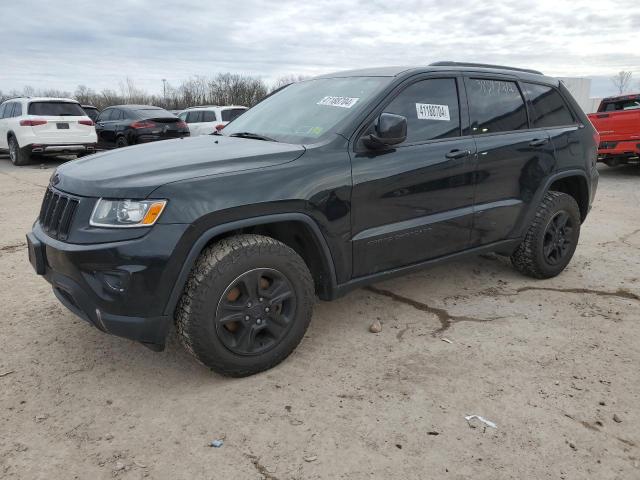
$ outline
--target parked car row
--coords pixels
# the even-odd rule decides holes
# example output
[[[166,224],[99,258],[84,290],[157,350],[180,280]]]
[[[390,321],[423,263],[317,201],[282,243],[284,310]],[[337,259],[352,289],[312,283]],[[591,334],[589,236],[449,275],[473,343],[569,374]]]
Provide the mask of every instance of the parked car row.
[[[154,141],[215,133],[248,109],[242,106],[198,106],[176,113],[158,107],[146,105],[120,105],[108,107],[101,112],[93,105],[81,105],[75,100],[62,98],[25,97],[11,99],[0,104],[0,151],[8,151],[11,161],[16,165],[26,165],[34,155],[75,155],[79,157],[103,149],[119,148]]]

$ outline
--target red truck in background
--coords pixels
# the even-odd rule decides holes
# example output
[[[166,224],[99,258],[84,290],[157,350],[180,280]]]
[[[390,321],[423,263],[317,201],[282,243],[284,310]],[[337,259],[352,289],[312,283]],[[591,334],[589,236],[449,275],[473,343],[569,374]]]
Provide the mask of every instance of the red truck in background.
[[[600,141],[598,152],[598,160],[612,167],[620,164],[635,163],[640,163],[640,94],[633,94],[606,98],[602,100],[597,112],[587,115],[600,135]]]

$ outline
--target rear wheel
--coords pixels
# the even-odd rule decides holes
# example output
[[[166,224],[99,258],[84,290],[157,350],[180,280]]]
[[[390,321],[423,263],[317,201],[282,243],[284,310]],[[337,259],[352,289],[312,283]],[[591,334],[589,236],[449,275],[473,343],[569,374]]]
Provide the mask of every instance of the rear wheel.
[[[116,140],[116,147],[119,148],[127,147],[129,144],[125,136],[119,136]]]
[[[289,247],[275,239],[258,235],[239,235],[224,239],[204,250],[191,273],[175,315],[177,329],[184,346],[202,363],[219,373],[232,376],[245,376],[271,368],[288,356],[302,339],[310,321],[314,300],[314,285],[310,272],[301,257]]]
[[[29,164],[31,160],[31,156],[30,153],[23,149],[21,149],[15,137],[11,136],[9,139],[9,155],[11,160],[13,164],[17,166],[21,166]]]
[[[516,269],[526,275],[536,278],[548,278],[556,276],[564,270],[570,261],[576,249],[579,237],[581,221],[579,208],[574,198],[564,193],[553,191],[546,193],[539,207],[534,220],[521,243],[511,257],[512,262]]]

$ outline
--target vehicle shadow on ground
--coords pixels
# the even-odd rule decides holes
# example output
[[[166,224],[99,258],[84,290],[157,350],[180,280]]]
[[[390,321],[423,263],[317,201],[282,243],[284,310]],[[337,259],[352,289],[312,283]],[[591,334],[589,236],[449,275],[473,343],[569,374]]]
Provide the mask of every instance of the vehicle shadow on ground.
[[[75,156],[59,157],[39,157],[33,158],[30,164],[18,167],[13,165],[8,154],[4,153],[0,153],[0,168],[28,169],[29,168],[55,168],[68,161],[75,159]]]
[[[213,386],[235,380],[219,375],[199,363],[185,351],[173,327],[169,333],[165,350],[160,353],[154,352],[135,342],[105,334],[78,322],[72,327],[77,330],[78,341],[63,345],[69,351],[62,355],[84,358],[91,365],[108,365],[113,370],[119,371],[119,379],[145,384],[154,389],[151,372],[162,371],[162,381],[185,387],[206,383]],[[356,290],[333,302],[316,301],[312,323],[309,331],[310,335],[294,353],[272,372],[282,369],[289,374],[298,369],[296,355],[306,356],[300,349],[324,350],[323,345],[331,345],[335,340],[334,331],[357,330],[368,336],[368,319],[364,321],[365,328],[348,323],[356,321],[362,323],[362,319],[354,319],[354,312],[364,307],[363,295],[376,297],[384,303],[389,300],[365,289]],[[491,254],[471,258],[394,279],[384,281],[377,284],[386,290],[405,294],[406,285],[420,283],[422,291],[435,291],[429,303],[443,305],[448,294],[438,290],[442,276],[455,270],[452,277],[459,277],[460,281],[478,276],[503,279],[510,282],[522,277],[510,267],[508,258]],[[451,284],[459,282],[450,276]],[[71,312],[65,312],[65,316],[72,317]],[[487,282],[477,283],[486,286]]]

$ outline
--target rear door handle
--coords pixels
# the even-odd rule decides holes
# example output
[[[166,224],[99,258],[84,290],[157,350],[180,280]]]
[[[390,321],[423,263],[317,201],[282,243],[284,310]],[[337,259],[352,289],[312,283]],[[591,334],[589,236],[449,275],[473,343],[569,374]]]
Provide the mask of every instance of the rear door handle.
[[[454,149],[449,152],[444,156],[449,159],[459,159],[467,156],[471,154],[471,150],[464,150]]]
[[[534,147],[540,147],[545,145],[548,143],[548,139],[533,139],[529,144],[529,146]]]

